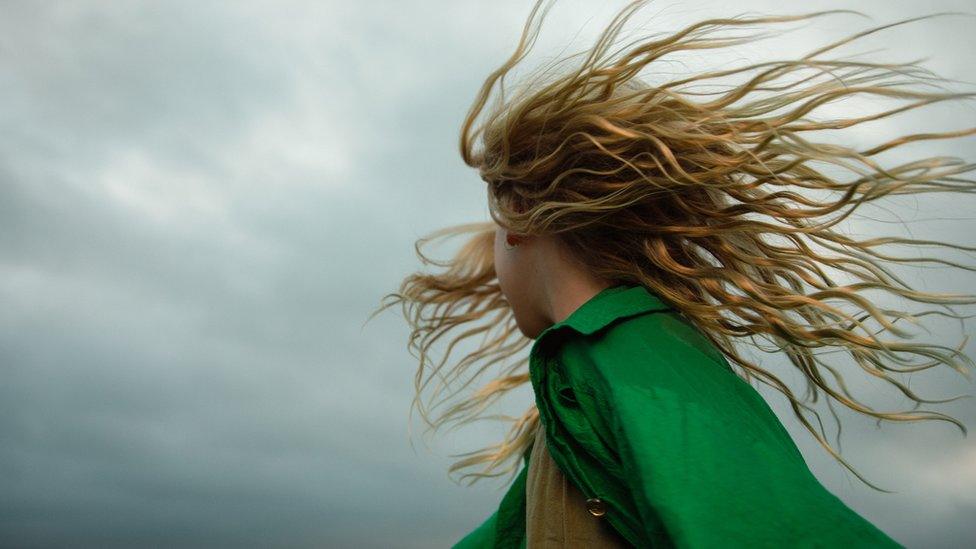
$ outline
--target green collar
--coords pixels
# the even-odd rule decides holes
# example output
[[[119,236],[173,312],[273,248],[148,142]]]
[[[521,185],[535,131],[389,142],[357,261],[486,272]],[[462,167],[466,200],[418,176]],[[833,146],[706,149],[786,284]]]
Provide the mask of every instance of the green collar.
[[[589,335],[608,325],[616,319],[645,312],[666,310],[671,308],[657,296],[641,285],[630,285],[623,284],[603,289],[581,305],[563,320],[552,325],[544,330],[537,339],[548,332],[567,326],[584,335]]]

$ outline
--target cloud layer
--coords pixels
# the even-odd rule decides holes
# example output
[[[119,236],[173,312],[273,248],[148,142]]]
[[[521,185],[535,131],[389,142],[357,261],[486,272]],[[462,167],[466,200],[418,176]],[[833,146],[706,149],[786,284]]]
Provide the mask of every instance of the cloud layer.
[[[344,547],[446,547],[487,517],[502,495],[497,482],[462,488],[447,480],[448,454],[480,447],[502,434],[491,426],[473,427],[428,449],[411,449],[406,425],[415,364],[406,351],[406,327],[391,313],[361,327],[367,316],[416,264],[413,240],[442,225],[487,219],[482,182],[456,155],[459,124],[484,77],[511,53],[532,2],[469,2],[139,2],[5,3],[0,10],[0,128],[0,404],[0,544],[17,546]],[[900,494],[879,496],[854,483],[794,425],[788,425],[824,483],[887,532],[910,546],[953,547],[976,537],[976,453],[949,425],[885,426],[846,416],[844,451],[867,476]],[[539,46],[553,54],[586,23],[575,45],[582,46],[619,6],[578,0],[557,3]],[[972,29],[945,34],[935,20],[917,28],[936,69],[946,76],[972,79]],[[648,9],[670,29],[691,18],[749,10],[779,11],[776,2],[751,1],[732,10],[717,1]],[[932,398],[973,391],[953,377],[928,381]],[[912,15],[879,2],[858,6],[881,21]],[[938,408],[976,426],[974,404],[962,401]],[[527,388],[507,403],[513,413],[532,401]],[[966,9],[967,2],[928,2],[928,10]],[[783,402],[773,402],[781,418],[791,421]],[[967,110],[945,113],[946,119],[974,115]],[[972,227],[955,224],[956,242]],[[844,6],[836,2],[818,2],[817,10]]]

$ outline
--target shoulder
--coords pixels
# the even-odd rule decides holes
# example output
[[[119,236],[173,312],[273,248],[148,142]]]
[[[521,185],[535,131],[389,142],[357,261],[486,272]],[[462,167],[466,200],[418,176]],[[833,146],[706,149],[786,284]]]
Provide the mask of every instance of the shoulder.
[[[691,425],[707,425],[710,434],[721,424],[734,425],[736,434],[754,439],[771,437],[789,451],[792,457],[800,457],[787,432],[767,402],[753,386],[733,371],[721,353],[709,340],[679,314],[668,311],[635,316],[608,326],[606,330],[588,336],[568,339],[558,352],[559,364],[575,389],[587,392],[597,406],[595,414],[623,417],[626,421],[641,421],[647,417],[656,417],[687,429]]]
[[[575,390],[586,392],[601,409],[602,414],[625,410],[642,415],[648,414],[674,418],[694,416],[703,421],[715,422],[766,423],[775,419],[775,415],[755,388],[733,371],[720,351],[686,319],[675,311],[650,313],[623,319],[592,335],[567,338],[557,351],[557,359],[563,376]]]
[[[689,321],[675,310],[648,313],[621,319],[592,334],[565,338],[557,352],[558,359],[566,367],[568,375],[580,377],[591,383],[598,380],[663,385],[673,384],[681,378],[689,382],[691,376],[729,380],[728,376],[737,377],[720,351]]]

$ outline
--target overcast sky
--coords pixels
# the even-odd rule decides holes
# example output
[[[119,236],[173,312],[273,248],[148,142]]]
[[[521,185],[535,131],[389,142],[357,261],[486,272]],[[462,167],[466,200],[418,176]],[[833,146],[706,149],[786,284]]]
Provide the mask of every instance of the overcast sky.
[[[452,454],[497,441],[502,429],[484,425],[450,433],[425,447],[416,418],[412,447],[407,418],[416,364],[406,350],[407,325],[392,310],[361,326],[382,296],[418,267],[414,240],[444,225],[488,219],[482,180],[461,162],[457,149],[458,128],[484,77],[511,53],[533,1],[395,1],[135,2],[0,2],[0,515],[0,544],[13,547],[447,547],[488,517],[503,494],[502,480],[459,486],[446,476]],[[959,547],[976,538],[976,441],[945,422],[876,425],[871,420],[844,413],[843,453],[867,478],[897,494],[872,492],[828,456],[797,423],[782,398],[764,391],[823,483],[852,507],[908,547]],[[976,18],[938,18],[893,30],[844,54],[888,47],[891,61],[931,56],[927,66],[948,78],[975,81]],[[810,23],[811,29],[776,46],[739,47],[740,58],[768,51],[803,51],[861,28],[931,11],[972,9],[971,0],[857,2],[875,21],[839,16]],[[584,48],[625,2],[562,0],[553,8],[530,64],[568,44]],[[656,2],[638,17],[651,33],[676,28],[695,19],[755,11],[781,12],[780,0]],[[927,120],[942,129],[973,127],[976,110],[970,102],[879,128],[905,134]],[[974,392],[961,376],[944,371],[916,375],[911,386],[931,399]],[[913,231],[972,245],[973,220],[913,226]],[[973,291],[974,274],[931,272],[922,278],[933,289]],[[971,398],[932,407],[976,427],[976,405]],[[502,410],[516,415],[532,401],[529,387],[503,402]],[[934,149],[972,159],[973,140]],[[805,2],[803,9],[843,8],[851,2]],[[960,329],[951,323],[936,335],[957,343]],[[909,401],[893,397],[882,402],[904,410]],[[891,389],[865,380],[861,387]]]

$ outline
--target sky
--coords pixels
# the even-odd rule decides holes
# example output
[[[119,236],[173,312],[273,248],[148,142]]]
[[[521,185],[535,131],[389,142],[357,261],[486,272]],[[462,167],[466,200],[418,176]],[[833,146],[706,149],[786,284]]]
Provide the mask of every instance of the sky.
[[[444,226],[488,219],[482,180],[458,155],[459,127],[484,78],[511,54],[533,1],[210,1],[128,2],[79,0],[74,2],[0,2],[0,373],[0,547],[448,547],[490,515],[504,492],[504,479],[467,486],[446,475],[454,453],[478,449],[503,435],[502,427],[479,424],[423,442],[420,420],[408,421],[416,361],[406,350],[408,328],[395,309],[362,323],[405,276],[421,268],[413,250],[416,239]],[[976,441],[946,422],[882,425],[841,409],[844,456],[872,481],[897,493],[884,495],[865,486],[823,451],[795,419],[781,395],[764,392],[820,481],[845,502],[907,547],[958,548],[976,539]],[[845,54],[879,50],[891,60],[929,57],[926,66],[947,78],[976,82],[974,18],[944,17],[890,30]],[[875,20],[841,16],[821,20],[777,45],[739,46],[738,58],[802,51],[867,26],[936,11],[973,10],[970,0],[874,1],[855,5]],[[625,1],[557,1],[527,66],[566,47],[585,48]],[[696,19],[751,11],[783,14],[781,1],[736,1],[653,2],[638,18],[649,31],[673,30]],[[971,103],[940,106],[920,115],[847,132],[852,141],[917,131],[918,126],[972,128],[976,110]],[[944,219],[918,218],[910,230],[969,245],[975,220],[948,214],[947,208],[972,211],[956,197],[923,206]],[[911,387],[934,399],[974,393],[972,383],[945,368],[913,376]],[[976,274],[942,269],[916,275],[929,288],[972,292]],[[970,398],[928,406],[976,428],[976,405]],[[531,388],[523,387],[498,405],[516,416],[532,402]],[[935,144],[931,154],[971,155],[973,140]],[[934,329],[936,341],[959,342],[960,327],[949,323]],[[849,2],[810,1],[806,10],[850,8]],[[910,402],[894,395],[874,401],[904,409]],[[863,230],[894,230],[894,225],[859,221]],[[710,66],[719,59],[701,55],[686,64]],[[858,387],[881,390],[880,383],[863,379]]]

